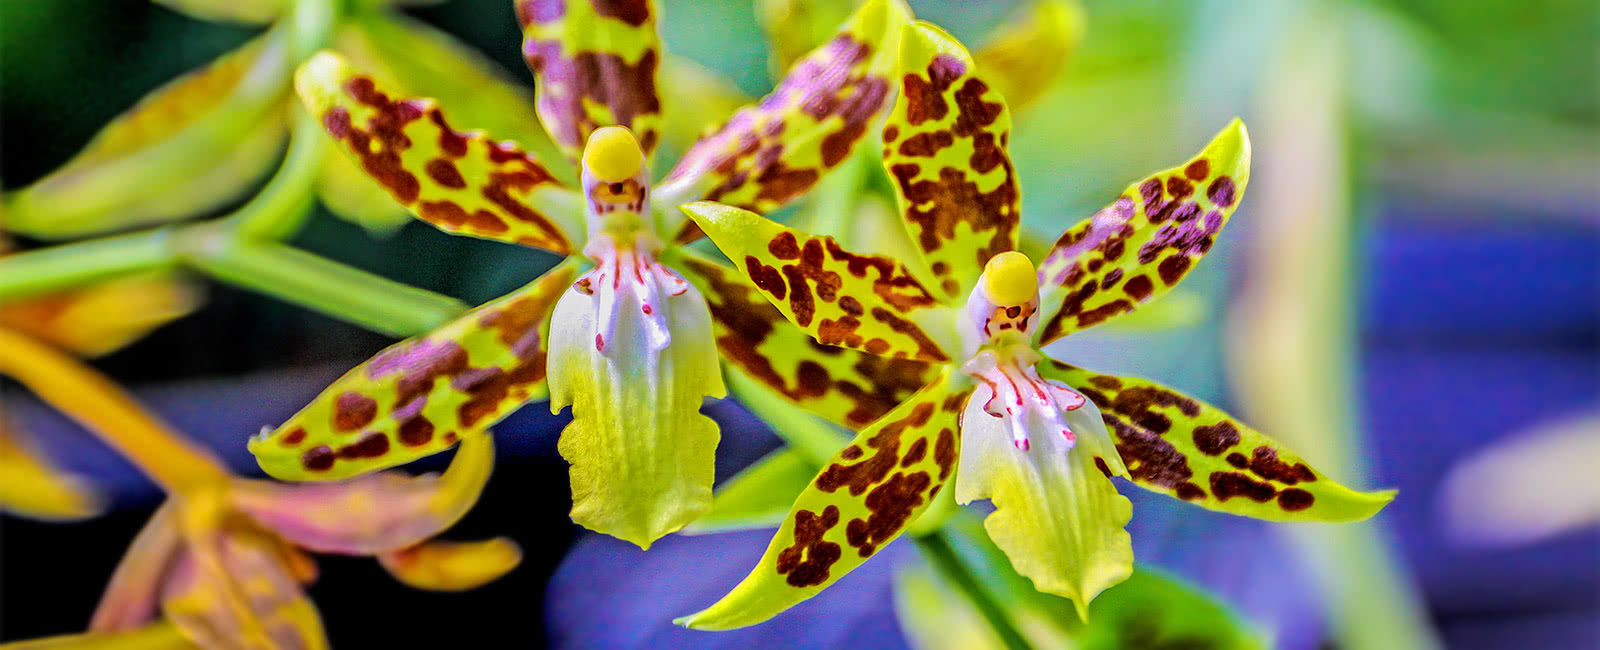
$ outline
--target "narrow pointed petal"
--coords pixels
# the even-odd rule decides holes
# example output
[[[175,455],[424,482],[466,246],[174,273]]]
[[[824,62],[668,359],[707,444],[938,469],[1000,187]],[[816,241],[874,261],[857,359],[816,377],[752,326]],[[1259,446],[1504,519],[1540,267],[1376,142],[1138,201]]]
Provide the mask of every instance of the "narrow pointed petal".
[[[134,540],[114,571],[89,624],[88,631],[96,633],[134,629],[156,617],[163,581],[176,560],[181,547],[181,540],[174,517],[174,505],[170,501],[159,507]]]
[[[680,267],[689,272],[685,274],[706,296],[711,312],[717,345],[724,362],[791,402],[843,426],[856,430],[873,422],[935,379],[938,373],[934,363],[914,359],[892,358],[820,344],[805,332],[786,322],[784,314],[771,304],[745,276],[734,269],[685,253]]]
[[[451,122],[463,130],[478,129],[518,143],[538,160],[560,160],[561,154],[539,124],[532,96],[481,53],[437,29],[394,12],[368,12],[343,22],[335,36],[334,48],[349,59],[351,66],[372,76],[377,86],[402,96],[434,98],[440,105],[449,107]],[[349,156],[331,151],[318,178],[319,199],[336,215],[383,234],[411,220],[410,211],[391,197],[385,187],[375,182]],[[570,234],[581,232],[581,224],[563,222],[561,211],[547,210],[545,215]],[[547,169],[560,181],[576,181],[564,164]]]
[[[619,125],[634,131],[647,157],[658,144],[661,106],[656,83],[661,54],[656,4],[648,0],[597,0],[566,2],[518,0],[515,10],[524,31],[522,51],[538,82],[537,113],[552,137],[571,160],[577,161],[591,132],[602,126]]]
[[[945,362],[950,354],[930,337],[918,321],[934,321],[944,315],[943,305],[914,277],[904,264],[884,256],[860,255],[842,249],[832,237],[811,235],[789,228],[746,210],[709,202],[695,202],[682,208],[783,315],[822,344],[849,348],[883,356]]]
[[[286,29],[277,29],[155,90],[103,128],[86,147],[62,167],[29,186],[8,194],[4,208],[6,230],[46,239],[69,238],[191,216],[233,201],[253,186],[275,166],[287,134],[282,108],[293,66],[285,45]]]
[[[964,301],[987,262],[994,255],[1015,249],[1020,215],[1018,186],[1007,150],[1012,120],[1002,97],[985,81],[988,71],[979,71],[965,47],[938,27],[921,21],[904,29],[900,59],[901,79],[899,96],[883,131],[883,166],[894,182],[906,231],[919,248],[948,300]]]
[[[954,471],[959,443],[958,419],[971,389],[962,383],[947,383],[942,376],[939,382],[924,389],[876,423],[862,430],[814,479],[794,503],[787,518],[756,567],[738,586],[711,607],[674,622],[693,629],[722,630],[757,624],[814,595],[862,563],[895,538],[928,507]]]
[[[890,82],[902,26],[910,21],[909,10],[898,0],[871,0],[858,9],[831,40],[797,62],[777,88],[763,99],[736,112],[728,122],[698,142],[666,177],[657,197],[669,207],[698,197],[768,213],[806,192],[828,171],[843,162],[863,139],[870,124],[890,104],[892,89]],[[680,231],[680,242],[699,236],[690,231]]]
[[[1212,510],[1276,521],[1359,521],[1370,517],[1394,499],[1394,490],[1365,493],[1353,491],[1317,471],[1286,447],[1249,427],[1219,409],[1153,382],[1136,378],[1106,375],[1049,360],[1037,366],[1042,376],[1068,384],[1098,405],[1133,482],[1141,487],[1167,494]]]
[[[103,508],[100,496],[87,484],[78,477],[60,471],[0,418],[0,511],[35,519],[62,521],[81,519],[97,515]]]
[[[804,491],[821,468],[803,451],[790,448],[781,448],[759,460],[725,482],[714,492],[712,509],[680,532],[684,534],[704,534],[762,528],[777,528],[784,521],[795,496]]]
[[[502,537],[474,542],[431,541],[407,548],[379,554],[379,561],[386,570],[399,581],[414,588],[435,591],[464,591],[476,588],[502,577],[520,564],[522,553],[520,548],[512,539]]]
[[[177,627],[166,621],[159,621],[145,626],[112,633],[91,633],[68,635],[18,642],[9,643],[3,646],[7,650],[200,650],[200,646],[187,639]]]
[[[993,33],[984,45],[974,52],[974,56],[989,82],[1005,99],[1012,110],[1022,115],[1038,98],[1050,91],[1076,56],[1085,31],[1086,11],[1076,0],[1033,0]]]
[[[546,362],[542,331],[557,296],[569,286],[575,274],[572,265],[561,265],[513,293],[470,311],[436,331],[395,344],[335,381],[321,395],[282,425],[251,438],[249,448],[266,473],[283,480],[335,480],[402,464],[446,449],[460,439],[486,430],[492,424],[542,393]]]
[[[580,204],[572,191],[560,185],[538,160],[513,144],[496,142],[481,132],[460,132],[451,127],[440,108],[432,100],[400,98],[380,89],[371,77],[357,72],[339,55],[325,51],[305,63],[296,75],[295,86],[307,109],[323,123],[341,151],[359,161],[363,169],[397,201],[413,211],[419,218],[447,232],[522,244],[565,254],[571,250],[571,239],[545,212]]]
[[[1174,287],[1211,247],[1216,236],[1242,200],[1250,175],[1251,148],[1244,124],[1236,119],[1218,133],[1202,152],[1183,165],[1162,171],[1129,186],[1119,199],[1063,233],[1039,268],[1043,323],[1038,340],[1041,346],[1071,332],[1086,329],[1132,310]]]
[[[156,273],[118,278],[75,290],[0,304],[0,326],[8,327],[69,350],[81,356],[97,357],[119,349],[167,323],[186,315],[199,306],[203,298],[200,288],[180,275],[171,273]]]
[[[316,607],[301,590],[297,579],[288,572],[272,542],[256,534],[241,531],[221,535],[218,549],[228,584],[220,584],[200,566],[193,552],[180,556],[162,593],[162,612],[190,639],[203,647],[220,649],[293,648],[320,650],[329,648]],[[240,611],[223,604],[236,595],[244,608]]]
[[[961,469],[956,482],[956,500],[962,504],[987,497],[996,508],[983,522],[990,537],[1005,553],[1018,573],[1030,579],[1038,590],[1070,598],[1083,618],[1093,597],[1131,575],[1133,558],[1130,535],[1123,529],[1131,517],[1131,503],[1119,494],[1109,477],[1125,474],[1097,410],[1091,403],[1065,413],[1066,424],[1076,437],[1073,443],[1040,422],[1030,422],[1034,431],[1027,449],[1017,447],[1006,421],[985,412],[985,404],[993,392],[981,386],[966,405],[962,422]]]
[[[239,481],[232,492],[232,504],[270,530],[298,546],[320,552],[365,555],[411,547],[438,534],[459,520],[476,502],[491,473],[494,461],[492,437],[484,431],[465,436],[449,468],[441,475],[410,476],[400,472],[385,472],[342,482],[288,485],[261,481]]]
[[[287,12],[290,4],[289,0],[152,0],[157,3],[175,11],[200,20],[210,22],[230,22],[254,25],[270,23],[281,15]]]
[[[583,526],[647,548],[653,541],[688,524],[710,508],[715,448],[719,438],[717,424],[699,412],[705,397],[725,396],[707,307],[700,293],[689,284],[671,285],[658,272],[626,274],[641,283],[662,282],[652,293],[666,297],[654,305],[638,303],[639,292],[614,289],[611,283],[591,287],[592,296],[574,287],[562,297],[553,316],[550,333],[550,405],[553,413],[571,404],[573,421],[561,434],[558,451],[571,463],[572,519]],[[612,339],[604,339],[596,313],[611,314]],[[670,343],[663,346],[651,324],[662,317]],[[596,305],[615,304],[615,311],[597,310]],[[657,265],[651,270],[671,272]]]

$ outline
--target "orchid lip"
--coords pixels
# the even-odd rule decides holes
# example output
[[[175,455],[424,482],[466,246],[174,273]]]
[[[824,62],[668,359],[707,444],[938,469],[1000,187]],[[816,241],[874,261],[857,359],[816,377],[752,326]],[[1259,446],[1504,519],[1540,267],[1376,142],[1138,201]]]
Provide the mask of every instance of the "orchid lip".
[[[1066,423],[1064,414],[1082,408],[1087,398],[1061,383],[1042,378],[1033,366],[1041,357],[1030,349],[1028,354],[1002,355],[993,350],[984,350],[963,365],[962,370],[983,384],[969,399],[982,400],[984,413],[1005,421],[1011,429],[1014,446],[1026,453],[1032,447],[1028,435],[1044,430],[1062,435],[1069,449],[1078,438]]]

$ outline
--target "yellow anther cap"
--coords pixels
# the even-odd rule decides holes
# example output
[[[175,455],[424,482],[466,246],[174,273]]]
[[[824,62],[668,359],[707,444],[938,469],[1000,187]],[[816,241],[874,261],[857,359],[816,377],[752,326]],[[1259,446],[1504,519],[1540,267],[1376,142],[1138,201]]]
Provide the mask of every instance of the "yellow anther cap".
[[[983,276],[983,288],[990,301],[1000,306],[1010,306],[1021,305],[1032,300],[1038,289],[1038,281],[1035,267],[1026,255],[1015,251],[1007,251],[994,256],[987,262]]]
[[[587,171],[602,182],[618,182],[634,177],[643,166],[644,158],[642,151],[634,135],[626,127],[616,126],[600,127],[592,132],[587,142],[583,155],[583,162]]]

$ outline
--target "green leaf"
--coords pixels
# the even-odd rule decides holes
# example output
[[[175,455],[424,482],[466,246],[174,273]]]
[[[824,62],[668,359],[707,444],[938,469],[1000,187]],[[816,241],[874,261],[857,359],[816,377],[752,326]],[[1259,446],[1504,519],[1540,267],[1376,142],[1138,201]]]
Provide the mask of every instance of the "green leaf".
[[[821,467],[805,453],[791,448],[781,448],[769,454],[728,480],[714,492],[712,510],[679,532],[694,535],[762,528],[775,528],[781,525],[794,498],[808,486]]]

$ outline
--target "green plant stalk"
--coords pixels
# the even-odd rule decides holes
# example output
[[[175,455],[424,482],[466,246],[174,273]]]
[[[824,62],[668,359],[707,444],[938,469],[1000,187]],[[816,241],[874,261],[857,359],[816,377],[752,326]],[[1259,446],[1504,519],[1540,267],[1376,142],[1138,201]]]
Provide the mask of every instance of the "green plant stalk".
[[[78,243],[41,249],[0,258],[0,304],[12,301],[77,287],[103,280],[140,272],[175,268],[179,261],[170,244],[175,229],[164,227],[149,230],[101,238]]]
[[[1031,646],[1012,622],[1001,605],[977,579],[951,546],[945,532],[941,530],[913,538],[924,556],[941,576],[954,585],[967,597],[1003,643],[1010,650],[1031,650]]]
[[[186,251],[185,262],[222,281],[271,296],[395,337],[405,337],[436,328],[466,310],[467,306],[458,300],[400,283],[276,242],[201,241]]]
[[[849,440],[830,424],[773,394],[771,390],[744,375],[740,371],[732,370],[724,373],[730,392],[750,411],[773,428],[774,432],[793,448],[819,467],[825,466]]]
[[[329,150],[329,139],[322,131],[321,125],[306,111],[297,109],[287,154],[278,171],[260,193],[226,219],[233,225],[235,237],[251,241],[287,239],[300,230],[313,207],[314,185],[323,160]]]
[[[1353,269],[1359,268],[1359,224],[1351,164],[1356,156],[1349,133],[1347,109],[1349,25],[1340,6],[1321,4],[1305,7],[1282,32],[1285,40],[1265,83],[1259,133],[1274,147],[1263,152],[1273,156],[1261,173],[1256,213],[1262,217],[1258,288],[1252,304],[1235,323],[1236,374],[1264,427],[1280,432],[1306,456],[1333,472],[1360,475],[1360,402],[1355,385],[1355,310]],[[1304,524],[1284,528],[1298,554],[1327,593],[1330,623],[1343,647],[1359,650],[1402,647],[1423,650],[1440,647],[1414,588],[1380,535],[1381,516],[1367,523],[1331,525]]]

